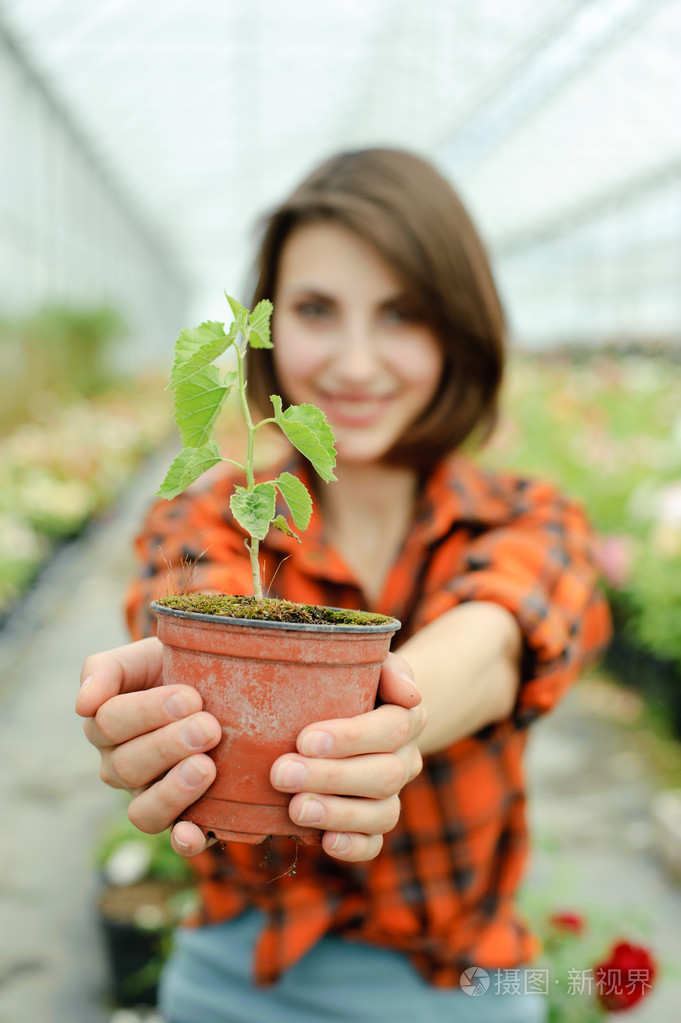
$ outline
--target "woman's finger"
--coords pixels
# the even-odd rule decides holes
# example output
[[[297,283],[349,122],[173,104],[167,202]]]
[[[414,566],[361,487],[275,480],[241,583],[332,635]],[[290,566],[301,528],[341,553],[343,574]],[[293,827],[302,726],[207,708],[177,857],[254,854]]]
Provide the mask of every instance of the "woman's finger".
[[[162,646],[158,639],[153,637],[87,657],[81,672],[81,686],[76,703],[76,712],[82,717],[92,717],[107,700],[122,693],[152,688],[161,684],[162,668]]]
[[[191,716],[187,719],[143,735],[117,746],[102,750],[101,778],[111,786],[131,790],[141,788],[148,785],[193,753],[206,752],[218,744],[222,734],[220,725],[213,716],[204,711]]]
[[[188,821],[180,821],[171,829],[170,838],[172,847],[180,856],[191,857],[197,855],[215,843],[217,839],[207,839],[197,825]]]
[[[90,718],[84,722],[84,731],[89,741],[99,749],[115,746],[195,714],[202,710],[202,700],[198,691],[189,686],[176,685],[139,692],[127,693],[112,697]]]
[[[185,759],[174,767],[162,778],[152,785],[137,792],[133,797],[128,807],[128,818],[141,831],[152,834],[160,833],[172,825],[192,803],[202,795],[213,781],[216,773],[215,762],[206,754],[198,754]]]
[[[416,743],[409,743],[395,753],[358,755],[340,760],[303,758],[292,754],[286,754],[276,761],[269,777],[273,786],[282,792],[312,792],[365,797],[371,799],[381,799],[389,797],[397,793],[421,771],[422,759]]]
[[[294,796],[289,806],[289,816],[297,824],[341,832],[355,832],[370,835],[381,835],[394,828],[399,818],[400,810],[400,802],[397,794],[385,799],[356,799],[305,792]]]
[[[350,718],[321,721],[307,726],[298,734],[296,746],[299,752],[307,757],[344,758],[367,753],[394,752],[402,746],[417,739],[426,724],[427,718],[425,709],[420,703],[409,710],[390,704],[386,704],[366,713]]]
[[[393,704],[410,709],[421,703],[421,694],[414,680],[412,668],[402,655],[394,653],[389,653],[382,666],[377,698],[386,704]]]
[[[326,831],[322,837],[322,845],[326,853],[332,857],[345,862],[363,862],[375,858],[381,850],[383,843],[383,837],[379,835],[358,834],[343,832],[334,832]]]

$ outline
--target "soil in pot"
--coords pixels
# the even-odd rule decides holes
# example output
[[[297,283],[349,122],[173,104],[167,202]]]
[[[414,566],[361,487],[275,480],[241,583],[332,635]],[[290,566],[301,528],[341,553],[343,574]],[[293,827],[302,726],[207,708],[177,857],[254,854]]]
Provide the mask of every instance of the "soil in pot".
[[[157,606],[176,610],[213,616],[254,620],[284,622],[312,625],[379,626],[392,626],[393,633],[399,626],[396,620],[384,615],[358,610],[303,604],[275,598],[266,598],[260,602],[253,596],[203,593],[189,593],[164,597],[155,602]]]

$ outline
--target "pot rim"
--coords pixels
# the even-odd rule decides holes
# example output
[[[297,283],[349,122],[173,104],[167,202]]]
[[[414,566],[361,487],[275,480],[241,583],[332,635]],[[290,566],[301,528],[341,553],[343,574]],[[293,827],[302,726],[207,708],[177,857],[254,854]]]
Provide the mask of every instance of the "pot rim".
[[[173,617],[214,623],[280,629],[307,632],[373,634],[398,631],[402,623],[394,617],[389,617],[389,621],[383,624],[354,625],[339,623],[328,624],[320,623],[310,623],[284,622],[253,618],[242,618],[218,615],[212,615],[166,607],[153,600],[149,606],[154,614],[163,614]],[[328,606],[330,610],[344,611],[349,609]]]

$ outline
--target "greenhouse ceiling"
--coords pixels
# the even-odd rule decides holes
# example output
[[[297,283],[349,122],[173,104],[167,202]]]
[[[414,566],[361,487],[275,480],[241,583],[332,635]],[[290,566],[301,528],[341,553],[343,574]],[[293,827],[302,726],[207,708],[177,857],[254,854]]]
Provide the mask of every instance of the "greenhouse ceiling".
[[[225,286],[237,291],[245,273],[255,219],[322,157],[337,149],[382,144],[410,147],[432,157],[460,188],[488,240],[498,249],[509,248],[621,190],[677,169],[681,163],[680,73],[681,3],[675,0],[358,0],[31,0],[0,0],[0,23],[95,158],[135,212],[164,242],[196,287],[203,314],[214,315]]]

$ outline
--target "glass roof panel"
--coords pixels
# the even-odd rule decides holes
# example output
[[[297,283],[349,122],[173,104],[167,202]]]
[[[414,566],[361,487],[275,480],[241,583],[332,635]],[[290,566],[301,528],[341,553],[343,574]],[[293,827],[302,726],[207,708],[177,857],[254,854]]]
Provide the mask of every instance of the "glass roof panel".
[[[489,241],[506,244],[634,177],[681,159],[680,95],[681,5],[677,0],[513,0],[501,5],[497,0],[345,0],[164,0],[0,0],[0,19],[88,140],[97,157],[179,258],[198,287],[201,310],[213,316],[225,284],[236,291],[245,271],[253,221],[319,159],[339,148],[381,144],[403,145],[422,151],[452,171]]]

